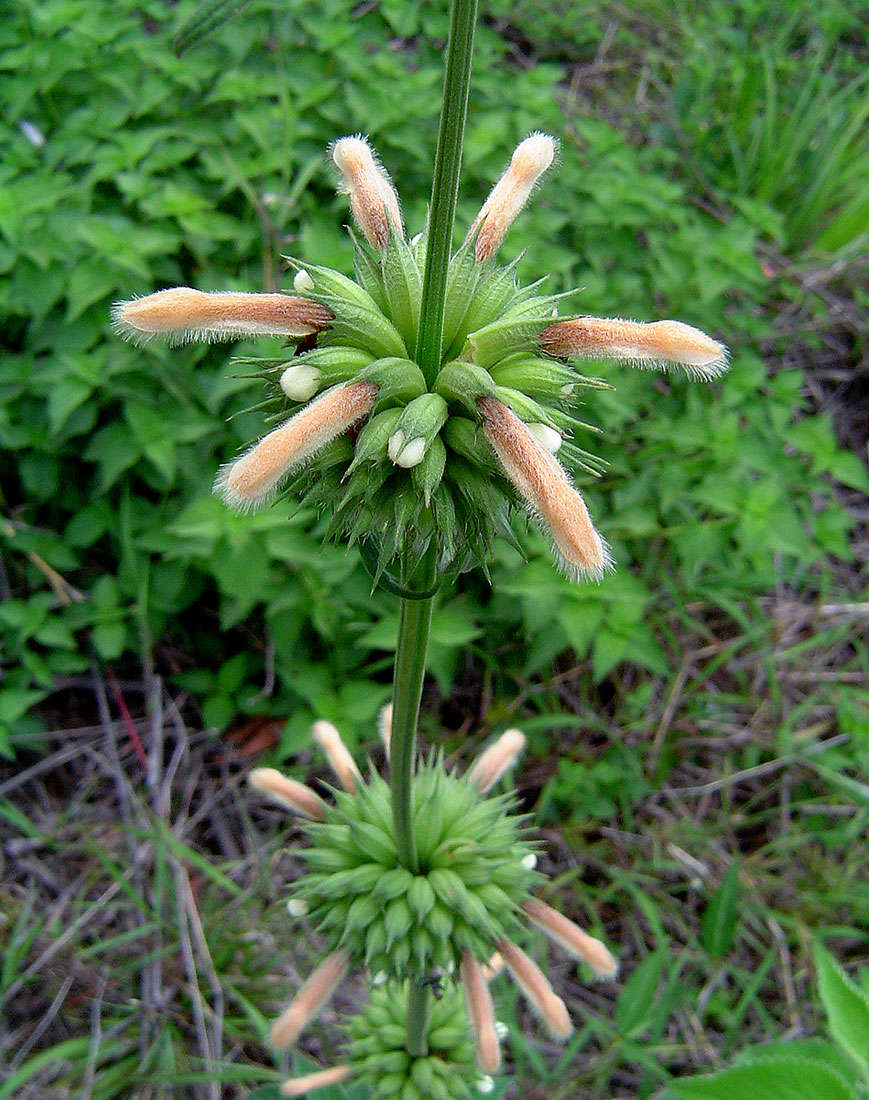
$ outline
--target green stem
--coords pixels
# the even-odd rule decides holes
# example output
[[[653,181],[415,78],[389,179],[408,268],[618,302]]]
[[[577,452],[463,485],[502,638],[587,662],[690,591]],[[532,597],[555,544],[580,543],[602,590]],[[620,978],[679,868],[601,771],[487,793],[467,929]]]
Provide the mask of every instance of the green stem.
[[[390,764],[393,816],[397,849],[400,862],[414,872],[418,869],[416,848],[413,833],[412,786],[417,724],[434,598],[424,599],[401,599],[393,692],[393,712],[390,743]],[[422,562],[414,569],[415,563],[403,562],[402,585],[425,590],[432,588],[436,574],[436,547],[434,539]]]
[[[434,172],[427,251],[415,358],[430,387],[440,369],[447,276],[450,258],[471,75],[477,0],[452,0],[442,105]],[[396,843],[400,862],[415,873],[419,867],[413,831],[413,808],[412,787],[417,724],[433,606],[434,596],[422,599],[401,599],[394,681],[391,741],[391,787]],[[410,976],[406,1049],[413,1058],[426,1055],[429,1006],[428,987],[420,983],[423,975]],[[427,592],[436,582],[437,540],[436,533],[421,562],[410,562],[406,553],[402,565],[401,585],[409,589]]]
[[[393,692],[393,712],[390,741],[391,788],[394,828],[399,862],[414,872],[419,869],[413,827],[413,805],[412,788],[418,717],[434,600],[432,596],[424,599],[401,599]],[[406,1049],[411,1057],[424,1057],[428,1052],[427,1040],[429,1013],[428,988],[419,983],[420,975],[411,975],[408,996],[408,1015],[406,1033]],[[437,545],[434,539],[420,564],[409,562],[405,554],[401,580],[405,587],[426,590],[431,588],[436,578]]]
[[[444,79],[443,104],[438,137],[429,219],[429,232],[416,351],[416,360],[430,387],[440,367],[447,275],[451,251],[471,75],[474,36],[477,14],[477,0],[452,0],[450,28]]]
[[[408,997],[407,1050],[412,1057],[425,1057],[428,1053],[428,1027],[430,1016],[430,1002],[428,996],[428,988],[412,980],[410,984]]]

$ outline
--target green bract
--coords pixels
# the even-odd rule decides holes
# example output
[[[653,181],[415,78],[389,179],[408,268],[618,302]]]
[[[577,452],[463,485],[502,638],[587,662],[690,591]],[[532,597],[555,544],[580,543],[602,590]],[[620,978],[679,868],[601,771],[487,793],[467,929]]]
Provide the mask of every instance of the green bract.
[[[470,1100],[474,1096],[473,1081],[480,1076],[474,1065],[474,1047],[469,1030],[461,993],[453,987],[445,989],[439,999],[433,1000],[427,1028],[427,1056],[413,1057],[406,1051],[408,982],[391,982],[372,991],[369,1003],[362,1012],[351,1018],[347,1026],[349,1063],[354,1067],[353,1079],[371,1087],[373,1096],[380,1098],[399,1097],[403,1100]]]
[[[416,874],[400,865],[396,849],[389,786],[376,773],[353,792],[335,791],[335,805],[328,809],[325,821],[305,824],[311,846],[302,853],[309,870],[296,888],[295,897],[306,902],[312,922],[326,937],[327,950],[344,949],[355,964],[364,963],[372,973],[398,978],[456,969],[465,950],[486,963],[496,950],[496,940],[513,937],[523,927],[516,914],[542,876],[529,868],[535,848],[526,836],[525,817],[511,812],[516,802],[512,793],[483,798],[471,783],[448,772],[437,758],[421,766],[414,780],[414,829],[420,873]]]
[[[352,381],[374,381],[379,387],[377,402],[363,428],[350,436],[351,449],[328,447],[291,478],[285,487],[291,494],[330,517],[329,536],[361,544],[380,573],[403,549],[416,561],[436,538],[439,571],[452,574],[489,563],[496,536],[513,539],[509,515],[519,500],[482,431],[477,402],[480,397],[498,397],[526,422],[543,424],[568,436],[584,425],[568,412],[579,388],[603,385],[540,351],[537,338],[552,321],[559,295],[541,295],[538,284],[521,289],[517,284],[514,265],[476,262],[472,240],[453,255],[448,272],[441,363],[430,379],[414,363],[426,240],[408,244],[394,232],[379,255],[354,238],[356,281],[329,269],[292,260],[291,265],[311,278],[304,293],[336,315],[334,321],[317,335],[317,346],[285,359],[263,361],[277,398],[276,419],[296,410],[331,386]],[[586,452],[567,444],[560,453],[567,465],[597,475],[604,464]]]

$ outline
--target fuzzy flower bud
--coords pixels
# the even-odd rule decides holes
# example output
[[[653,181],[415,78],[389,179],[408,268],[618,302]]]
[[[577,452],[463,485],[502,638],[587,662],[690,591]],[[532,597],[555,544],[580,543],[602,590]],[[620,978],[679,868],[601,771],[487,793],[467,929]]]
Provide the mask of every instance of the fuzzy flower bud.
[[[271,768],[256,768],[248,774],[248,781],[251,786],[265,794],[284,807],[313,820],[323,820],[326,815],[326,804],[305,785]]]
[[[271,1042],[277,1047],[282,1048],[294,1043],[301,1031],[321,1010],[331,997],[337,986],[346,974],[349,965],[347,953],[338,950],[327,957],[306,981],[291,1004],[273,1024],[270,1033]]]
[[[507,771],[514,766],[526,743],[526,739],[523,733],[515,728],[507,731],[480,755],[468,771],[466,777],[469,782],[477,787],[481,794],[490,790]]]
[[[467,1011],[471,1023],[476,1045],[478,1066],[485,1073],[497,1073],[501,1061],[499,1039],[496,1031],[494,1011],[488,986],[479,963],[466,951],[461,962],[461,974],[464,987]]]
[[[316,367],[303,362],[303,363],[289,365],[280,376],[280,388],[290,400],[303,403],[308,401],[317,393],[323,373]]]
[[[127,338],[142,341],[161,336],[176,344],[194,340],[210,341],[229,340],[252,335],[271,335],[297,337],[311,335],[331,322],[333,315],[326,307],[307,299],[276,293],[261,294],[238,292],[205,293],[191,288],[181,287],[160,291],[145,297],[117,303],[111,308],[114,331]]]
[[[553,137],[537,132],[523,140],[515,149],[509,165],[491,192],[476,218],[468,235],[468,239],[472,238],[475,231],[479,228],[476,244],[476,260],[483,264],[492,258],[500,246],[510,226],[526,204],[538,180],[553,162],[557,146]]]
[[[389,237],[390,228],[403,239],[403,229],[398,197],[385,172],[376,161],[371,148],[364,138],[357,136],[338,139],[332,149],[332,157],[343,178],[343,188],[349,196],[353,217],[372,248],[380,252],[386,247]]]
[[[533,960],[520,948],[512,942],[504,940],[498,944],[506,966],[531,1006],[539,1015],[554,1038],[565,1040],[573,1030],[565,1004],[554,992],[548,980]]]
[[[556,459],[540,445],[521,420],[501,402],[494,398],[483,398],[477,404],[484,418],[484,430],[508,477],[530,506],[532,513],[550,533],[554,548],[566,573],[572,576],[586,574],[599,578],[610,563],[605,544],[594,528],[583,500]]]
[[[266,436],[237,461],[221,469],[215,482],[215,490],[230,507],[247,510],[260,506],[267,501],[280,482],[292,469],[300,466],[325,445],[367,415],[376,401],[377,387],[371,382],[349,384],[329,391]]]
[[[556,910],[535,899],[525,902],[523,907],[528,917],[550,938],[574,957],[581,959],[591,966],[598,976],[605,978],[614,978],[618,971],[618,963],[603,943],[595,938],[590,936]]]
[[[356,788],[356,781],[362,778],[358,768],[336,727],[327,721],[320,720],[314,723],[312,730],[312,736],[323,750],[332,769],[345,789],[352,794]]]
[[[550,354],[563,358],[611,358],[627,360],[639,366],[649,368],[665,368],[672,363],[683,367],[687,373],[706,380],[716,378],[727,369],[728,355],[726,347],[692,326],[674,320],[666,320],[650,323],[641,323],[620,319],[603,319],[592,316],[556,322],[541,333],[540,344]]]
[[[321,1089],[344,1082],[352,1075],[352,1067],[345,1065],[330,1068],[299,1078],[289,1080],[281,1086],[281,1095],[285,1097],[296,1097],[301,1096],[309,1092]]]

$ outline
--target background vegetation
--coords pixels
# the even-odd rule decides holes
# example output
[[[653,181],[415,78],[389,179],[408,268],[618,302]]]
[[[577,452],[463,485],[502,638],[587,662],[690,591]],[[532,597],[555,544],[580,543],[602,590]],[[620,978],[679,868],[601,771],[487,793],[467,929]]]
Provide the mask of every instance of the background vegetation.
[[[678,1078],[727,1065],[750,1043],[824,1035],[811,947],[822,941],[853,975],[868,946],[865,865],[869,705],[866,677],[866,384],[864,346],[867,140],[866,42],[853,4],[790,0],[774,20],[761,0],[699,4],[485,0],[471,104],[459,221],[468,223],[518,138],[539,127],[562,138],[561,166],[507,242],[526,280],[551,271],[553,289],[579,283],[588,312],[691,321],[730,344],[734,369],[713,388],[602,365],[616,392],[596,394],[587,411],[611,471],[584,491],[620,566],[601,586],[570,587],[556,575],[535,535],[523,534],[527,560],[505,547],[488,582],[472,575],[441,598],[435,621],[423,733],[460,760],[506,724],[521,724],[531,742],[519,792],[543,831],[557,902],[619,950],[625,980],[595,987],[557,958],[553,974],[582,1023],[563,1053],[521,1034],[522,1006],[505,1004],[517,1097],[680,1097]],[[396,600],[371,588],[355,554],[321,546],[316,517],[282,506],[255,518],[231,516],[209,493],[216,466],[259,432],[258,391],[228,360],[254,346],[136,350],[111,337],[109,303],[171,284],[252,290],[286,285],[282,252],[349,269],[345,203],[335,195],[322,150],[335,135],[368,132],[399,185],[410,226],[422,224],[430,183],[446,22],[440,3],[314,1],[260,2],[178,59],[170,40],[184,11],[160,0],[22,0],[0,22],[4,115],[0,128],[0,651],[1,855],[0,1097],[237,1096],[280,1075],[263,1024],[317,953],[282,908],[283,883],[294,874],[293,828],[239,789],[250,758],[320,774],[307,737],[313,717],[331,718],[357,746],[373,743],[373,717],[388,695]],[[334,1046],[333,1015],[306,1047],[314,1057]]]

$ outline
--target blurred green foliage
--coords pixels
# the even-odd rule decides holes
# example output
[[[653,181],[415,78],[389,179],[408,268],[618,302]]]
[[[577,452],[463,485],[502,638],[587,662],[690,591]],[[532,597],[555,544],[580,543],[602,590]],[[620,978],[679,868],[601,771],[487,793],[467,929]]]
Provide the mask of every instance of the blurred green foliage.
[[[91,663],[141,659],[194,693],[207,725],[221,728],[243,713],[287,718],[280,754],[294,752],[315,715],[334,720],[354,738],[370,736],[372,719],[389,692],[388,656],[397,616],[394,598],[375,592],[355,556],[321,546],[316,517],[280,506],[259,517],[233,517],[209,493],[216,466],[261,432],[256,413],[234,416],[259,399],[255,384],[236,376],[227,348],[126,347],[108,330],[109,303],[172,284],[253,290],[282,285],[281,251],[349,270],[345,204],[334,193],[323,147],[341,133],[368,132],[398,184],[411,227],[424,219],[435,139],[446,16],[439,6],[385,0],[372,10],[339,0],[280,5],[258,1],[178,58],[170,39],[190,6],[128,1],[23,0],[0,26],[0,63],[6,107],[0,129],[0,443],[2,447],[0,752],[36,742],[44,714],[52,716]],[[535,535],[523,535],[529,559],[503,549],[492,589],[475,577],[440,598],[430,667],[445,692],[470,656],[511,675],[531,675],[567,649],[590,661],[595,682],[611,676],[623,662],[664,674],[678,655],[678,640],[665,632],[658,609],[700,598],[733,609],[785,576],[822,585],[830,554],[847,560],[849,518],[832,495],[831,479],[866,489],[865,467],[836,445],[829,420],[807,413],[798,369],[769,373],[756,344],[769,335],[768,286],[755,246],[776,220],[779,195],[745,191],[724,222],[703,210],[673,144],[637,144],[616,126],[564,102],[561,58],[517,66],[509,39],[497,33],[504,6],[493,2],[480,29],[458,221],[465,227],[518,139],[538,127],[562,138],[561,168],[511,234],[507,257],[527,248],[523,277],[552,273],[552,286],[582,284],[584,310],[649,319],[674,315],[727,340],[734,352],[732,373],[713,388],[603,365],[618,392],[593,395],[586,418],[602,426],[610,474],[584,487],[599,526],[613,546],[620,571],[600,586],[571,587],[555,574]],[[592,48],[601,29],[583,9],[569,25],[578,57]],[[688,137],[718,145],[714,133],[694,127]],[[500,666],[504,638],[524,639]],[[611,796],[604,776],[590,804]]]

